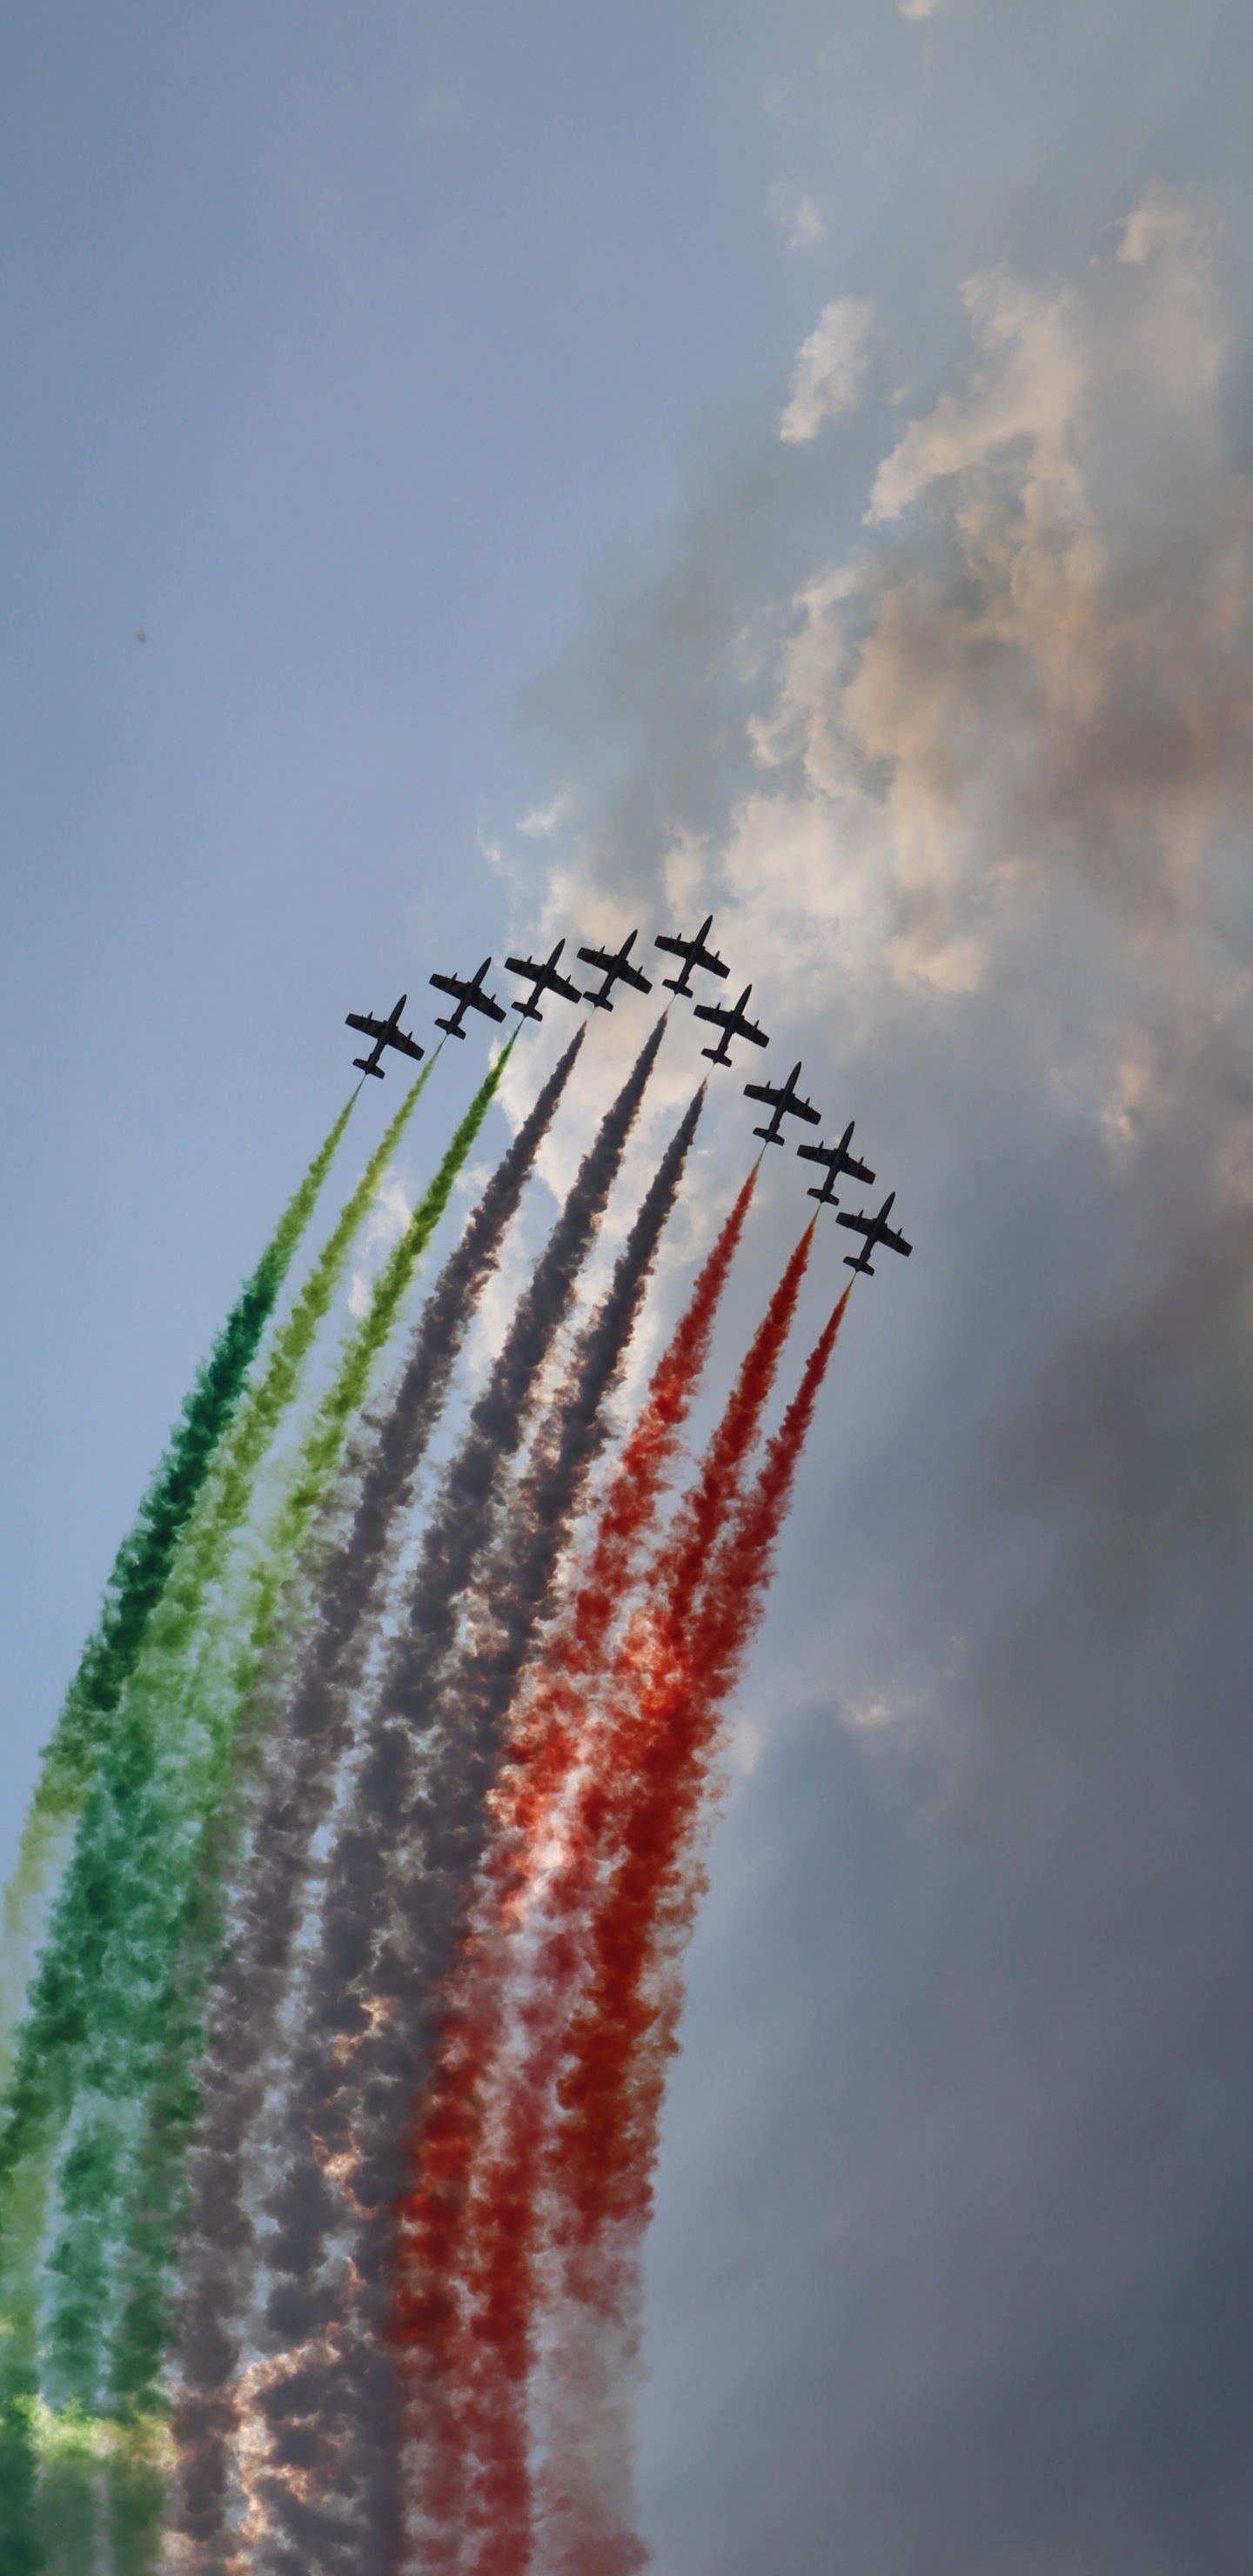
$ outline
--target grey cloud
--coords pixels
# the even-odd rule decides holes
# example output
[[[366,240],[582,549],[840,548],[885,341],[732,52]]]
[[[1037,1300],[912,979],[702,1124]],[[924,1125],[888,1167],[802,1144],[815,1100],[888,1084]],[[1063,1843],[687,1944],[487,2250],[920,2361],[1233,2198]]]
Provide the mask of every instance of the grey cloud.
[[[1233,261],[1196,193],[1151,188],[1043,282],[989,261],[971,300],[975,342],[908,426],[879,420],[882,512],[865,531],[775,479],[808,460],[763,461],[752,541],[708,500],[679,571],[600,642],[601,669],[648,672],[621,696],[611,761],[591,729],[584,777],[610,779],[582,868],[661,907],[667,854],[686,909],[716,907],[724,955],[749,961],[776,1051],[802,1052],[815,1099],[839,1102],[901,1206],[916,1257],[855,1297],[743,1711],[761,1751],[715,1839],[650,2247],[641,2467],[644,2523],[661,2576],[854,2566],[861,2576],[1235,2575],[1253,2551],[1246,2420],[1253,2395],[1249,1874],[1253,1317],[1253,1043],[1247,823],[1253,666],[1250,491],[1232,437],[1228,387],[1248,360]],[[725,1082],[710,1187],[745,1149],[746,1106]],[[769,1223],[795,1221],[804,1197],[783,1157],[762,1178]],[[793,570],[802,509],[810,507],[808,563]]]

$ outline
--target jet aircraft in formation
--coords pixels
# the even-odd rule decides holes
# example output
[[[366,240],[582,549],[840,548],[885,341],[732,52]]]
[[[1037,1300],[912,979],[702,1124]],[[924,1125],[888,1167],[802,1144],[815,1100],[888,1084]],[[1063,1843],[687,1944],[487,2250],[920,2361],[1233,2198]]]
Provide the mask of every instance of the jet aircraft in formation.
[[[532,991],[525,1001],[514,1000],[511,1007],[523,1017],[542,1022],[543,1015],[537,1007],[541,993],[550,993],[577,1004],[583,997],[579,990],[556,970],[566,941],[558,940],[549,958],[538,964],[531,959],[507,958],[505,964],[508,971],[532,982]]]
[[[800,1144],[797,1149],[800,1158],[827,1165],[821,1187],[809,1189],[807,1193],[822,1205],[837,1206],[838,1200],[833,1189],[834,1180],[843,1173],[858,1179],[868,1186],[874,1185],[875,1173],[849,1151],[855,1121],[850,1121],[841,1139],[835,1146]]]
[[[577,951],[579,959],[601,973],[604,979],[599,993],[585,992],[582,998],[592,1002],[594,1007],[612,1011],[614,1005],[610,996],[615,981],[624,981],[646,995],[654,988],[638,966],[629,963],[629,953],[638,934],[633,929],[618,952],[607,954],[604,950],[584,947]]]
[[[541,1022],[540,999],[546,994],[612,1012],[614,988],[620,984],[648,995],[653,985],[631,955],[639,932],[632,929],[616,952],[593,946],[579,947],[577,957],[602,979],[597,989],[580,992],[559,967],[566,942],[560,938],[546,960],[508,956],[505,969],[531,985],[526,999],[515,999],[511,1006],[522,1018]],[[694,1000],[691,976],[696,969],[726,981],[731,969],[708,944],[713,915],[708,916],[693,935],[657,933],[653,946],[682,960],[680,974],[662,979],[666,990]],[[821,1112],[799,1094],[800,1061],[781,1084],[745,1083],[744,1096],[771,1109],[770,1120],[752,1131],[767,1144],[785,1144],[783,1122],[789,1115],[810,1126],[823,1124]],[[465,1037],[465,1012],[472,1010],[499,1024],[507,1018],[503,1006],[484,988],[491,957],[485,958],[472,978],[433,972],[430,985],[453,998],[455,1009],[435,1024],[452,1037]],[[838,1143],[797,1144],[798,1157],[823,1167],[822,1183],[806,1193],[822,1206],[840,1207],[833,1183],[843,1174],[872,1186],[876,1174],[851,1151],[854,1122],[850,1121]],[[770,1042],[766,1033],[747,1016],[751,984],[734,1004],[695,1003],[694,1016],[719,1029],[718,1043],[701,1052],[714,1065],[731,1065],[731,1045],[736,1038],[765,1049]],[[852,1271],[874,1276],[871,1254],[882,1245],[908,1257],[913,1247],[887,1222],[896,1197],[893,1191],[876,1214],[840,1212],[836,1222],[864,1237],[857,1254],[844,1257]],[[346,1023],[375,1041],[370,1056],[353,1059],[360,1070],[383,1078],[382,1055],[388,1046],[419,1062],[426,1051],[398,1026],[407,997],[403,995],[386,1021],[350,1012]]]
[[[473,978],[463,979],[454,974],[432,973],[429,979],[432,986],[455,998],[456,1010],[449,1016],[436,1019],[435,1025],[452,1036],[464,1039],[465,1033],[463,1022],[466,1009],[471,1007],[497,1023],[506,1019],[505,1009],[492,997],[483,991],[483,980],[491,963],[490,954],[482,963]]]
[[[354,1013],[347,1014],[345,1024],[375,1040],[370,1057],[353,1059],[357,1068],[380,1079],[385,1078],[380,1059],[385,1047],[391,1047],[418,1062],[424,1057],[425,1049],[411,1037],[399,1030],[399,1021],[408,996],[403,993],[386,1021]]]
[[[730,1064],[730,1041],[736,1037],[742,1037],[756,1045],[766,1047],[769,1043],[768,1036],[745,1015],[752,988],[751,983],[733,1006],[714,1004],[697,1004],[693,1016],[719,1026],[721,1033],[717,1046],[704,1048],[701,1052],[714,1064]]]
[[[842,1213],[837,1217],[837,1224],[861,1233],[865,1239],[857,1255],[844,1256],[845,1262],[854,1272],[874,1275],[869,1255],[882,1244],[907,1257],[914,1249],[900,1234],[888,1227],[887,1220],[894,1203],[894,1190],[886,1198],[881,1209],[874,1215]]]
[[[679,978],[664,978],[662,983],[680,997],[693,998],[690,976],[692,968],[697,966],[721,979],[729,977],[730,969],[716,953],[709,950],[705,944],[713,919],[711,913],[691,939],[676,934],[660,934],[655,937],[654,946],[665,952],[681,957],[684,961]]]
[[[765,1084],[747,1083],[744,1087],[745,1096],[771,1107],[772,1114],[768,1125],[755,1128],[753,1132],[766,1143],[785,1144],[780,1124],[786,1115],[793,1115],[810,1124],[821,1124],[821,1113],[806,1100],[801,1100],[796,1089],[802,1066],[799,1060],[782,1087]]]

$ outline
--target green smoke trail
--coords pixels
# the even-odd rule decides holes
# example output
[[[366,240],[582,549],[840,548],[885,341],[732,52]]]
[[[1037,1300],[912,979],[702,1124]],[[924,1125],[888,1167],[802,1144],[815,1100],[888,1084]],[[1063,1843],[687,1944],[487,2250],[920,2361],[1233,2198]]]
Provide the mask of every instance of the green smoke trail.
[[[343,1455],[343,1447],[418,1261],[435,1231],[502,1077],[513,1037],[476,1095],[374,1287],[368,1312],[341,1351],[339,1364],[299,1450],[283,1499],[250,1576],[225,1680],[215,1695],[210,1755],[197,1799],[199,1831],[196,1859],[184,1875],[178,1920],[168,1912],[162,1929],[160,2042],[146,2051],[133,2010],[109,2047],[111,2086],[144,2106],[135,2155],[104,2202],[98,2165],[81,2200],[75,2256],[65,2275],[89,2296],[98,2274],[121,2292],[99,2303],[117,2321],[89,2354],[70,2298],[51,2322],[54,2351],[61,2314],[75,2349],[77,2387],[93,2372],[114,2420],[139,2429],[162,2418],[161,2372],[169,2337],[169,2302],[184,2214],[186,2157],[199,2110],[197,2068],[202,2052],[204,1999],[223,1935],[224,1885],[241,1829],[240,1780],[231,1781],[238,1719],[261,1671],[283,1593]],[[110,2460],[113,2556],[118,2576],[142,2576],[157,2563],[163,2487],[157,2490],[149,2463],[120,2450]],[[126,1973],[155,1979],[152,1956]],[[118,2040],[135,2051],[124,2073]]]
[[[244,1389],[244,1382],[354,1105],[355,1093],[332,1127],[196,1375],[165,1453],[113,1563],[97,1624],[89,1637],[45,1752],[13,1875],[5,1894],[0,1969],[0,2092],[9,2071],[9,2039],[29,1970],[49,1879],[73,1818],[80,1812],[177,1549]]]
[[[204,1619],[252,1500],[259,1469],[296,1391],[301,1370],[340,1283],[357,1231],[436,1059],[432,1058],[409,1090],[274,1341],[262,1375],[239,1408],[176,1551],[114,1714],[112,1740],[82,1810],[75,1850],[58,1898],[19,2033],[0,2142],[0,2525],[14,2572],[45,2565],[32,2509],[36,2465],[29,2407],[44,2391],[37,2353],[37,2278],[54,2157],[80,2097],[87,2061],[106,2031],[96,2006],[113,1951],[126,1941],[125,1911],[133,1903],[141,1921],[159,1898],[180,1841],[177,1824],[168,1851],[160,1848],[161,1795],[182,1760],[174,1717]],[[68,2228],[49,2265],[64,2280],[64,2358],[100,2334],[101,2290],[74,2260],[81,2206],[108,2189],[122,2141],[94,2129],[90,2110],[79,2121],[66,2155]],[[95,2412],[73,2366],[52,2375],[55,2399]],[[140,2024],[151,2024],[159,1999],[137,1992],[132,2009]]]
[[[342,1454],[344,1441],[420,1256],[433,1232],[503,1074],[504,1056],[486,1079],[374,1289],[367,1315],[352,1333],[284,1482],[283,1498],[241,1596],[202,1601],[198,1628],[162,1612],[128,1693],[125,1728],[86,1810],[67,1887],[78,1907],[67,1980],[56,1994],[30,2081],[45,2172],[57,2138],[64,2135],[56,2239],[45,2265],[50,2291],[38,2380],[53,2406],[94,2417],[103,2405],[137,2429],[157,2411],[153,2388],[164,2340],[164,2290],[177,2222],[185,2141],[194,2115],[199,1995],[212,1960],[216,1898],[201,1866],[230,1767],[235,1724],[271,1638],[282,1588]],[[110,2460],[115,2562],[133,2570],[149,2563],[160,2486],[147,2470],[146,2507],[124,2455]],[[35,2327],[34,2249],[27,2238],[29,2293],[21,2323],[28,2343]],[[131,2270],[125,2311],[118,2315],[119,2262]],[[144,2111],[155,2076],[158,2094],[145,2129]],[[106,2368],[111,2338],[118,2344],[111,2373]],[[0,2140],[0,2185],[8,2160]]]

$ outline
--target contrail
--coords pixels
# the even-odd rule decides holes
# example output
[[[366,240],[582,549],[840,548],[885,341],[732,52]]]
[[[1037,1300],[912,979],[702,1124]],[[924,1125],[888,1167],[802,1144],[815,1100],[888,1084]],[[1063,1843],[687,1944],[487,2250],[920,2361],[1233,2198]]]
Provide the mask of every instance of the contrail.
[[[501,1835],[485,1893],[482,1942],[453,1981],[441,2067],[423,2105],[416,2151],[416,2186],[406,2204],[397,2328],[412,2352],[426,2557],[498,2571],[529,2566],[532,2526],[526,2386],[535,2297],[541,2161],[563,2033],[576,1985],[580,1955],[572,1933],[614,1841],[614,1808],[606,1789],[624,1770],[623,1719],[633,1712],[641,1677],[665,1669],[666,1648],[683,1654],[718,1534],[725,1524],[775,1376],[810,1248],[812,1227],[794,1252],[748,1354],[698,1480],[647,1580],[647,1599],[607,1673],[606,1650],[617,1604],[606,1605],[594,1578],[598,1560],[615,1565],[614,1519],[632,1517],[627,1495],[608,1497],[609,1530],[598,1538],[585,1591],[550,1643],[513,1752]],[[529,2008],[516,1969],[501,1907],[556,1823],[566,1856],[552,1889]],[[481,2144],[493,2077],[505,2100],[490,2099],[495,2147],[486,2157]],[[498,2073],[500,2051],[525,2030],[522,2061]],[[574,1815],[559,1817],[560,1802],[576,1763],[580,1766]],[[582,1726],[572,1725],[571,1694],[582,1703]],[[609,1690],[607,1714],[596,1703]]]
[[[404,1099],[274,1341],[260,1377],[239,1406],[174,1556],[116,1713],[111,1746],[83,1808],[76,1846],[55,1906],[17,2041],[0,2142],[0,2301],[9,2329],[0,2342],[0,2397],[12,2440],[0,2442],[0,2503],[27,2518],[29,2404],[41,2390],[57,2405],[72,2400],[94,2415],[98,2402],[99,2351],[108,2298],[92,2213],[101,2185],[111,2187],[116,2149],[116,2124],[89,2111],[67,2154],[65,2223],[47,2266],[56,2295],[51,2372],[38,2354],[37,2281],[53,2160],[82,2090],[88,2054],[107,2068],[109,2049],[152,2043],[154,1995],[131,1980],[129,1946],[169,1914],[174,1876],[186,1856],[177,1834],[152,1837],[152,1794],[173,1791],[176,1814],[182,1811],[184,1745],[167,1740],[167,1702],[177,1702],[202,1629],[205,1610],[249,1507],[260,1465],[294,1397],[311,1344],[339,1286],[356,1234],[436,1059],[432,1058]],[[5,2495],[6,2462],[12,2469],[11,2500]]]
[[[180,2298],[182,2398],[178,2413],[184,2530],[210,2554],[223,2517],[234,2402],[230,2392],[247,2304],[254,2232],[244,2196],[248,2140],[264,2100],[316,1833],[325,1818],[386,1587],[397,1523],[411,1503],[414,1481],[444,1404],[460,1349],[584,1040],[581,1025],[499,1165],[424,1306],[396,1394],[365,1461],[350,1526],[322,1570],[316,1625],[271,1734],[244,1870],[232,1900],[230,1952],[219,1977],[200,2083],[204,2108],[196,2146]]]
[[[0,2093],[9,2073],[9,2039],[27,1981],[51,1877],[68,1828],[81,1809],[111,1735],[116,1710],[163,1590],[177,1549],[243,1392],[245,1380],[356,1100],[354,1093],[334,1124],[228,1315],[185,1398],[178,1423],[110,1572],[99,1619],[86,1645],[44,1753],[13,1876],[5,1893],[0,1994]]]
[[[545,2545],[553,2576],[574,2576],[593,2567],[637,2565],[643,2556],[622,2500],[587,2479],[599,2418],[615,2413],[616,2348],[629,2354],[638,2312],[640,2241],[650,2210],[667,2060],[674,2050],[681,2003],[681,1961],[703,1885],[696,1844],[721,1717],[765,1608],[775,1545],[789,1505],[795,1474],[851,1290],[846,1289],[823,1330],[757,1478],[714,1553],[696,1619],[684,1636],[671,1631],[667,1662],[640,1668],[637,1701],[616,1746],[600,1758],[600,1793],[615,1808],[613,1865],[581,1928],[582,1974],[577,2008],[566,2020],[555,2085],[558,2116],[545,2160],[550,2230],[564,2257],[563,2308],[552,2351],[555,2395],[542,2480]]]
[[[321,1935],[310,1978],[308,2027],[274,2125],[268,2153],[278,2179],[267,2203],[276,2228],[261,2250],[273,2279],[266,2320],[275,2362],[254,2410],[248,2438],[267,2455],[254,2477],[260,2547],[274,2567],[302,2569],[312,2551],[328,2570],[353,2565],[352,2517],[375,2512],[368,2499],[336,2493],[340,2397],[361,2417],[379,2409],[377,2435],[384,2448],[395,2413],[390,2362],[378,2348],[347,2392],[324,2330],[335,2311],[340,2270],[332,2255],[330,2285],[321,2274],[345,2217],[327,2136],[357,2105],[351,2062],[376,2018],[371,1962],[389,1932],[392,1880],[424,1815],[416,1742],[429,1693],[453,1647],[461,1601],[494,1534],[499,1498],[532,1415],[544,1363],[570,1306],[579,1273],[607,1202],[661,1040],[664,1018],[655,1027],[584,1160],[437,1496],[425,1534],[406,1621],[369,1719],[362,1761],[330,1859]],[[294,2348],[303,2355],[298,2372],[278,2356]],[[311,2153],[311,2123],[320,2144]]]

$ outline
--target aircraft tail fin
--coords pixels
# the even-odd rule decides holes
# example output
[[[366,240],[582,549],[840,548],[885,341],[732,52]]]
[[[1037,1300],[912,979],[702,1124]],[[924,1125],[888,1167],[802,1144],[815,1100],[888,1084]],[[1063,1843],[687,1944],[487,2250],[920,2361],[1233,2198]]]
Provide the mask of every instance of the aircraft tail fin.
[[[384,1078],[383,1068],[366,1059],[354,1059],[354,1066],[367,1074],[372,1074],[380,1079]]]

